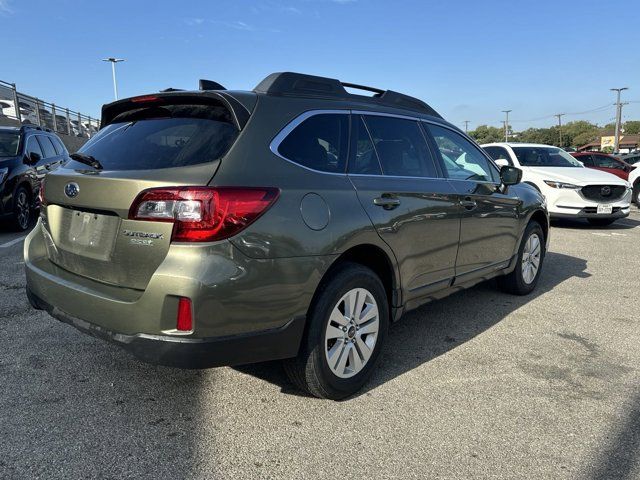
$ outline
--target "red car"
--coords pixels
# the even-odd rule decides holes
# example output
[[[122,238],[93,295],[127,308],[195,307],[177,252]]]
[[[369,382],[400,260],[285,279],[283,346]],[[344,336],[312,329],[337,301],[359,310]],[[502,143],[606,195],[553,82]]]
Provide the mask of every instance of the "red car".
[[[628,180],[629,173],[637,167],[632,166],[612,155],[596,152],[572,152],[571,155],[572,155],[587,167],[596,169],[611,173],[625,180]]]

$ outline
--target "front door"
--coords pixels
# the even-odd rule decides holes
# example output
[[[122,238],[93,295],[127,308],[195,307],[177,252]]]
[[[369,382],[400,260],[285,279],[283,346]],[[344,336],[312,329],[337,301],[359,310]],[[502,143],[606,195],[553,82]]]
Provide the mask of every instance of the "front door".
[[[455,273],[455,262],[458,246],[460,223],[460,208],[451,184],[441,176],[440,170],[432,157],[423,134],[417,121],[374,115],[353,115],[352,153],[349,164],[349,176],[356,190],[361,203],[381,237],[393,250],[399,265],[404,301],[410,301],[450,285]]]
[[[456,264],[456,284],[484,275],[507,266],[515,253],[518,236],[518,213],[521,202],[515,194],[508,190],[503,193],[497,189],[500,183],[498,169],[479,148],[461,134],[451,129],[439,125],[424,123],[425,127],[431,135],[435,150],[439,153],[443,167],[457,193],[462,212],[460,243]]]

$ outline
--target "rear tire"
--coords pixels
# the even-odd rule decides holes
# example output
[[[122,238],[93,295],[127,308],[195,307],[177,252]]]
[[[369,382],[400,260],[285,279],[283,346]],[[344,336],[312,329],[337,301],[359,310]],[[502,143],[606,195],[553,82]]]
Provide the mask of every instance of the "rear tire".
[[[301,345],[299,355],[284,362],[285,371],[295,385],[317,397],[338,400],[354,394],[365,384],[376,366],[386,337],[389,321],[389,308],[386,292],[380,279],[372,270],[359,264],[349,262],[341,265],[318,288],[317,293],[309,309],[307,320],[307,331]]]
[[[636,181],[633,187],[632,200],[640,209],[640,180],[639,180],[637,181]]]
[[[30,194],[26,188],[21,186],[14,192],[13,203],[13,219],[12,219],[14,228],[18,231],[24,231],[28,229],[31,224],[33,210],[32,210]]]
[[[607,226],[612,224],[617,220],[614,218],[588,218],[587,220],[589,224],[593,225],[594,226]]]
[[[535,221],[531,221],[527,226],[520,245],[514,270],[509,274],[498,278],[498,283],[501,289],[506,292],[517,295],[526,295],[532,292],[535,288],[538,282],[542,268],[545,255],[545,238],[542,228],[539,223]]]

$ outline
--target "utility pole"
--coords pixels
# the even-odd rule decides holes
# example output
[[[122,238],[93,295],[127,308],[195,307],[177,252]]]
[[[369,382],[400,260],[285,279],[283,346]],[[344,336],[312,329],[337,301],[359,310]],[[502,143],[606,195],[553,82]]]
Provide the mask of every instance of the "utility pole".
[[[509,140],[509,113],[513,110],[503,110],[505,111],[501,111],[506,114],[505,127],[505,142],[508,142]]]
[[[466,120],[463,122],[465,125],[465,133],[468,133],[468,126],[470,122],[471,121]]]
[[[115,67],[116,63],[125,61],[124,59],[120,59],[112,57],[107,58],[101,60],[103,61],[111,63],[112,69],[113,84],[115,101],[116,100],[118,100],[118,95],[116,78],[116,74]]]
[[[622,109],[623,103],[621,103],[621,91],[628,90],[628,87],[621,88],[613,88],[609,90],[617,92],[616,111],[615,139],[614,142],[614,153],[618,152],[619,148],[620,132],[621,127]]]
[[[559,136],[559,147],[563,148],[562,147],[562,126],[561,117],[565,115],[564,113],[559,113],[561,114],[555,114],[554,116],[558,118]]]

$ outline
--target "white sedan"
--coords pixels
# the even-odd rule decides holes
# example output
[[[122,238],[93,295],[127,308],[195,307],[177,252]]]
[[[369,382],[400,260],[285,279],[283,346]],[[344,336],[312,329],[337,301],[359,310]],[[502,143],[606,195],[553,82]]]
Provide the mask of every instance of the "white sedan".
[[[617,219],[627,217],[630,211],[631,189],[630,183],[612,174],[597,170],[586,168],[583,164],[560,148],[547,145],[516,143],[494,143],[481,146],[499,165],[514,165],[523,171],[522,181],[535,187],[545,196],[550,216],[554,218],[584,218],[594,225],[609,225]]]

